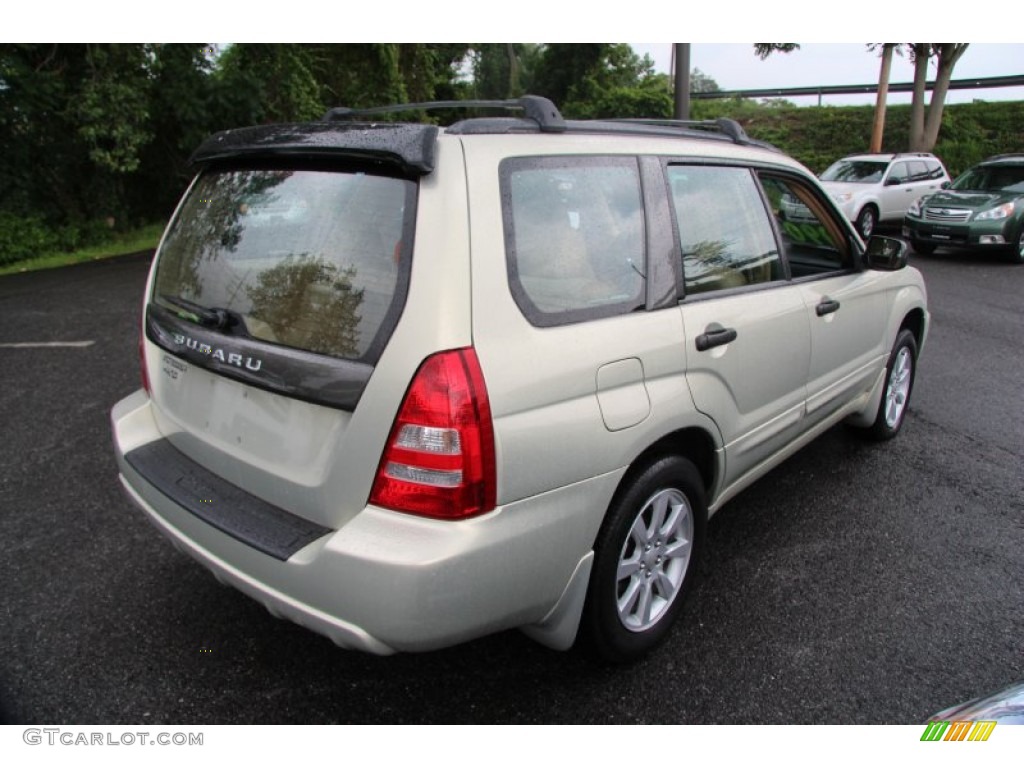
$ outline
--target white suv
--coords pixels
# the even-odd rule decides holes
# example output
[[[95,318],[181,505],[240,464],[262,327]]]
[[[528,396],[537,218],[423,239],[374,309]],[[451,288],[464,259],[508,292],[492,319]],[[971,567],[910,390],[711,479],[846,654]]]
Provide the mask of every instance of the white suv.
[[[897,154],[865,154],[851,155],[835,162],[819,176],[822,184],[865,240],[872,235],[878,223],[901,221],[911,206],[923,196],[939,190],[951,180],[942,163],[933,155],[926,153],[901,153]]]
[[[163,235],[145,293],[140,348],[144,386],[111,411],[116,455],[126,494],[178,547],[273,612],[326,635],[342,646],[381,654],[437,648],[516,626],[550,647],[568,649],[580,635],[606,659],[633,659],[664,639],[691,586],[710,514],[777,464],[842,419],[881,439],[900,431],[929,320],[922,276],[907,265],[903,242],[874,237],[866,249],[806,169],[777,151],[748,139],[736,123],[566,122],[547,99],[527,97],[498,105],[525,110],[525,116],[465,119],[450,126],[369,122],[375,111],[332,110],[321,123],[228,130],[207,140],[193,156],[200,169]],[[783,197],[798,200],[811,214],[797,223],[779,216]]]

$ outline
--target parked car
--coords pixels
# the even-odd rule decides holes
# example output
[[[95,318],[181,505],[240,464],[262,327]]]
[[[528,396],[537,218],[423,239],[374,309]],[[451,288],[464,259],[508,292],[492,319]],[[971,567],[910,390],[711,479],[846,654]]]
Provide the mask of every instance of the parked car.
[[[909,239],[915,251],[927,255],[940,246],[960,246],[986,250],[1001,250],[1015,263],[1024,263],[1024,154],[1006,154],[989,158],[970,169],[956,179],[949,188],[925,197],[909,209],[903,225],[903,236]]]
[[[1024,725],[1024,680],[1018,680],[995,692],[945,709],[931,716],[928,722],[945,721],[963,722],[974,721],[985,721],[1016,725]]]
[[[898,239],[874,237],[866,248],[805,167],[751,138],[734,122],[566,121],[546,98],[526,97],[498,105],[525,115],[466,119],[449,126],[371,121],[379,110],[332,110],[321,122],[228,130],[205,141],[192,158],[200,170],[167,226],[144,294],[140,354],[144,387],[113,407],[112,422],[120,479],[129,498],[181,549],[269,609],[351,648],[380,653],[434,649],[516,626],[552,648],[567,649],[580,637],[608,660],[632,660],[663,641],[692,586],[709,516],[780,462],[843,419],[879,440],[896,436],[904,420],[929,322],[924,283]],[[789,195],[813,213],[800,223],[780,218],[780,201]]]
[[[941,161],[930,153],[900,153],[896,154],[861,154],[851,155],[835,162],[819,176],[823,185],[850,221],[854,222],[859,233],[867,240],[880,222],[900,222],[913,203],[926,194],[939,190],[950,179]]]

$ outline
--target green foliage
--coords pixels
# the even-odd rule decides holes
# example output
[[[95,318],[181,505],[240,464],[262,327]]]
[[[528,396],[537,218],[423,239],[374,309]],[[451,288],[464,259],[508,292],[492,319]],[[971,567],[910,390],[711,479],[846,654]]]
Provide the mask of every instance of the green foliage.
[[[0,262],[50,249],[73,249],[117,235],[105,222],[114,218],[119,231],[141,222],[167,219],[193,172],[187,157],[206,136],[218,130],[252,124],[316,119],[331,106],[367,107],[399,102],[467,98],[509,98],[532,92],[550,97],[569,118],[640,117],[664,118],[672,115],[672,84],[626,44],[469,44],[233,44],[213,58],[209,43],[153,44],[28,44],[0,43],[0,244]],[[842,155],[865,150],[871,137],[871,107],[797,108],[779,99],[769,103],[734,100],[694,100],[690,108],[695,119],[729,116],[739,120],[753,137],[768,140],[818,172]],[[975,104],[947,106],[935,151],[954,175],[988,155],[1024,150],[1024,103]],[[910,122],[908,107],[889,107],[883,150],[906,151]],[[712,78],[696,69],[691,74],[692,89],[700,93],[719,88]],[[397,119],[455,120],[466,112],[402,116]],[[796,44],[756,44],[763,55],[793,49]]]
[[[818,173],[843,155],[866,151],[872,133],[873,107],[775,107],[760,105],[748,100],[696,101],[695,117],[706,119],[723,116],[737,119],[752,137],[774,144]],[[990,155],[1011,152],[1024,152],[1024,135],[1018,127],[1024,123],[1024,102],[972,103],[946,106],[943,125],[934,153],[943,160],[953,177]],[[882,152],[908,151],[910,106],[898,105],[888,107]]]
[[[800,48],[800,44],[786,43],[755,43],[754,47],[756,55],[763,60],[775,52],[788,53]]]
[[[113,45],[105,46],[87,46],[86,59],[88,75],[82,83],[75,108],[71,112],[79,134],[89,149],[89,158],[102,170],[123,174],[138,170],[140,150],[153,136],[146,128],[148,117],[147,68],[148,58],[144,45]]]
[[[242,119],[239,124],[312,120],[323,114],[325,107],[321,95],[321,85],[314,74],[321,62],[315,45],[246,43],[231,45],[221,56],[219,62],[220,88],[232,95],[225,101],[228,106],[227,112]]]
[[[698,68],[693,68],[690,74],[690,89],[691,93],[708,93],[717,92],[721,90],[717,82],[711,77],[703,72]]]
[[[471,59],[473,78],[472,87],[473,98],[482,99],[504,99],[517,97],[535,90],[534,84],[543,51],[543,47],[536,44],[514,43],[488,44],[473,44],[470,55]]]
[[[24,217],[0,210],[0,266],[4,266],[27,259],[46,251],[53,250],[58,240],[39,217]]]
[[[0,267],[36,257],[42,254],[56,252],[70,252],[80,248],[98,245],[113,239],[113,232],[106,222],[95,221],[72,223],[56,227],[49,225],[39,216],[23,216],[0,210]]]

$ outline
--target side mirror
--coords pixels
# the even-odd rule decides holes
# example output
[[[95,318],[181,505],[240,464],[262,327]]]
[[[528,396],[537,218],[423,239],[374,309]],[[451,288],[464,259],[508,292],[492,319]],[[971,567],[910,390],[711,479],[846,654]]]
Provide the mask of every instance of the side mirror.
[[[951,188],[952,184],[952,182],[948,180],[942,182],[941,187],[943,189],[947,189]]]
[[[884,181],[884,186],[891,186],[898,185],[902,184],[902,179],[895,177],[889,177]]]
[[[908,244],[899,238],[874,235],[868,240],[866,254],[867,265],[871,269],[887,271],[896,271],[906,267],[908,260]]]

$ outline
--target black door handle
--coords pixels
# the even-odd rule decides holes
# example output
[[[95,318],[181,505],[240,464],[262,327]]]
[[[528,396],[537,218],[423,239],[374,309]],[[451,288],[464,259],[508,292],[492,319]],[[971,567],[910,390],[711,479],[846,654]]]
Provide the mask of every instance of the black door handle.
[[[704,333],[696,337],[696,347],[698,351],[705,351],[711,348],[727,344],[733,341],[737,338],[737,331],[732,328],[725,328],[709,326]]]
[[[821,301],[816,307],[816,313],[819,317],[836,312],[840,307],[840,302],[826,298],[821,300]]]

